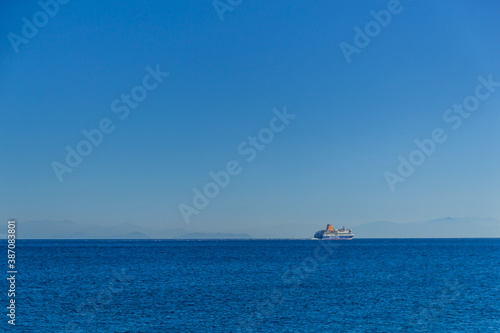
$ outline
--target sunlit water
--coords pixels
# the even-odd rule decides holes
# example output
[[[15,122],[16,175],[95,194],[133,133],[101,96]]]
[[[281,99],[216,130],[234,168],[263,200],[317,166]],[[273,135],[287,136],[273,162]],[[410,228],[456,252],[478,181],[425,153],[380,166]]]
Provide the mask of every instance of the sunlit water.
[[[318,332],[500,332],[500,278],[500,239],[456,240],[354,240],[350,241],[278,240],[204,241],[17,241],[16,330],[24,332]],[[9,328],[5,314],[2,328]],[[9,300],[3,291],[5,307]],[[9,288],[4,280],[4,291]]]

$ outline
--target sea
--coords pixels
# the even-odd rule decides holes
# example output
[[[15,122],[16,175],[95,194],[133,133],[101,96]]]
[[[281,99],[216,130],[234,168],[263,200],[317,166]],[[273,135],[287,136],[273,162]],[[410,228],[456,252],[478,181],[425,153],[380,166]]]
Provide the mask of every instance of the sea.
[[[15,325],[8,324],[9,280],[3,279],[3,316],[0,331],[39,332],[500,332],[500,239],[355,239],[350,241],[301,240],[17,240],[15,252]],[[5,255],[5,275],[9,276]],[[4,240],[0,245],[7,249],[7,244]]]

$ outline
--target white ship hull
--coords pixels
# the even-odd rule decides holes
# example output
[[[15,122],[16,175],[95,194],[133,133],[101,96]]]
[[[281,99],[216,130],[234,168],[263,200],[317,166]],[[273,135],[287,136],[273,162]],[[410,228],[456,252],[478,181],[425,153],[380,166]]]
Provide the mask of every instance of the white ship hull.
[[[353,234],[347,235],[338,235],[324,234],[322,238],[321,239],[327,240],[331,239],[332,240],[349,240],[353,239],[354,235]]]
[[[326,230],[319,231],[315,234],[315,238],[326,240],[349,240],[353,239],[354,235],[351,229],[346,229],[343,227],[340,229],[336,229],[330,224],[328,224]]]

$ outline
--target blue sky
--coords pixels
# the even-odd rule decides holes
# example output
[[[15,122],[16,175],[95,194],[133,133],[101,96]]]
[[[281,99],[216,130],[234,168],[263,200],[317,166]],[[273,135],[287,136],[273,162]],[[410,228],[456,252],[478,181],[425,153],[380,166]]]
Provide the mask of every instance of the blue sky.
[[[216,232],[287,223],[309,224],[314,231],[327,223],[351,225],[377,220],[405,222],[451,216],[500,218],[499,129],[500,87],[455,131],[443,119],[444,111],[474,93],[480,75],[500,82],[500,41],[497,21],[499,2],[400,1],[401,13],[392,15],[391,22],[347,63],[338,44],[345,42],[354,45],[355,25],[363,29],[373,18],[369,12],[386,9],[389,1],[244,1],[225,14],[222,22],[210,1],[91,2],[71,1],[59,7],[58,11],[16,54],[7,34],[22,35],[23,17],[33,20],[33,15],[42,9],[36,1],[2,5],[0,62],[1,184],[3,190],[0,196],[2,218],[63,220],[109,225],[127,222],[151,227],[184,228]],[[202,188],[210,179],[208,172],[222,170],[230,159],[239,161],[243,170],[186,226],[178,207],[182,203],[192,205],[194,187]],[[407,157],[416,147],[413,140],[429,138],[434,128],[443,128],[448,137],[404,183],[398,183],[392,193],[383,175],[386,171],[397,172],[399,154]],[[81,131],[95,129],[103,118],[109,118],[116,128],[60,183],[51,166],[52,161],[64,162],[67,146],[74,147],[84,138]],[[236,151],[239,144],[268,125],[274,109],[284,109],[297,116],[250,164]],[[142,82],[149,66],[171,73],[122,121],[110,108],[112,102]]]

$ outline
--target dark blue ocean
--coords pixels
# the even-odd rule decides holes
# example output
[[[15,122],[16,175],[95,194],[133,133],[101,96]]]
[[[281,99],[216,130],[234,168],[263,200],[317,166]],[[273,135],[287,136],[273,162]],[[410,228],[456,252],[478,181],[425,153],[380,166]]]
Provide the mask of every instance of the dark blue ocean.
[[[448,239],[376,240],[356,239],[351,241],[278,240],[223,240],[219,241],[89,240],[19,240],[16,245],[16,331],[25,332],[500,332],[500,239]],[[0,327],[6,331],[13,329],[7,322],[7,283],[4,279],[3,290],[3,322]]]

